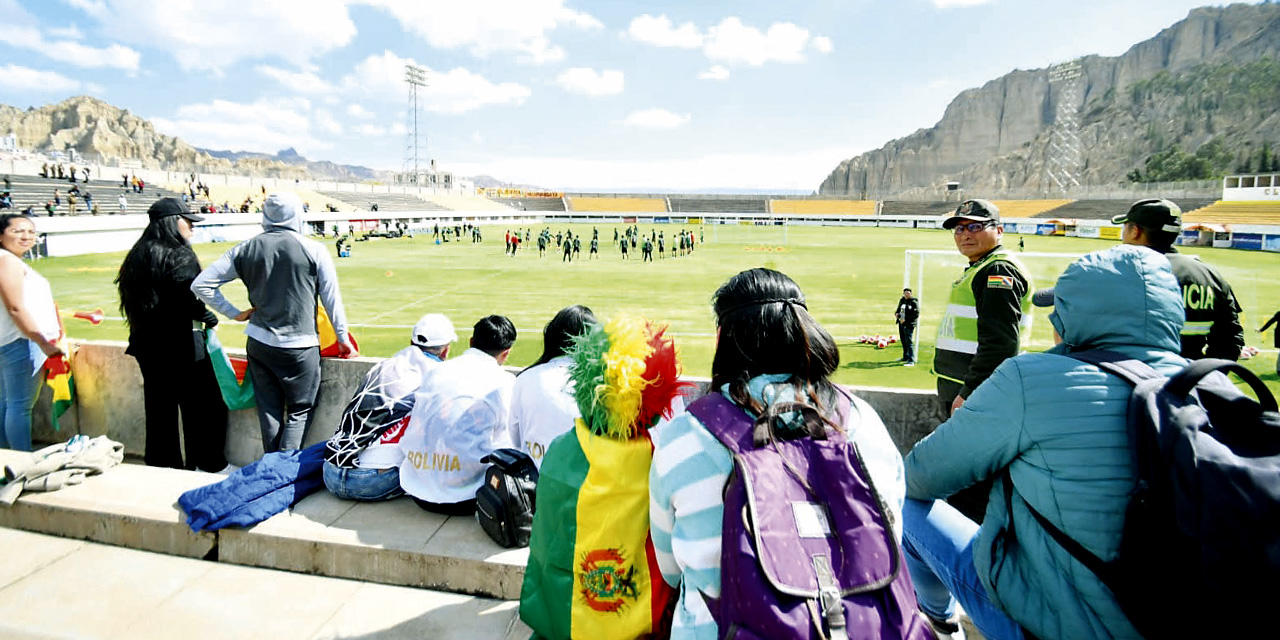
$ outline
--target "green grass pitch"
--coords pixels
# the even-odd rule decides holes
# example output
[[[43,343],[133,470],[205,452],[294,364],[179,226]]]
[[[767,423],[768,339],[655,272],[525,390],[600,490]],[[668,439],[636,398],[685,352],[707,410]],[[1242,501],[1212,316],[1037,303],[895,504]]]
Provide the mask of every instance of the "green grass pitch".
[[[839,341],[842,361],[835,380],[853,385],[931,389],[932,338],[943,309],[943,298],[964,264],[946,231],[876,228],[641,225],[642,232],[665,231],[668,239],[680,229],[700,230],[706,240],[689,256],[641,261],[638,249],[625,261],[612,241],[615,225],[563,224],[549,225],[553,232],[569,229],[584,236],[581,258],[566,264],[554,245],[540,258],[534,242],[524,243],[515,258],[503,254],[502,227],[484,227],[485,241],[435,244],[429,237],[372,240],[354,244],[352,258],[335,259],[348,316],[364,356],[389,356],[407,343],[408,327],[425,312],[442,312],[452,319],[461,338],[453,353],[460,353],[476,319],[492,312],[509,316],[520,333],[509,364],[520,366],[533,361],[541,351],[541,329],[556,311],[570,304],[586,304],[602,319],[626,312],[669,324],[679,348],[685,375],[709,377],[716,328],[709,303],[714,290],[735,272],[762,265],[785,272],[799,283],[807,296],[809,309]],[[1198,248],[1187,250],[1222,268],[1246,311],[1243,321],[1248,344],[1270,350],[1271,341],[1254,330],[1280,306],[1280,254]],[[42,259],[33,266],[50,280],[62,311],[103,309],[107,316],[120,316],[113,280],[123,253]],[[855,341],[862,334],[897,335],[892,316],[902,285],[905,249],[949,249],[953,255],[931,257],[925,267],[918,367],[900,367],[901,348],[895,344],[884,350]],[[1027,252],[1080,254],[1112,246],[1112,241],[1057,237],[1024,236]],[[90,340],[124,340],[128,333],[122,320],[110,319],[97,326],[66,317],[65,322],[71,337]],[[1027,258],[1036,288],[1049,287],[1071,258]],[[1280,394],[1273,353],[1266,352],[1246,364]],[[1029,350],[1043,350],[1052,345],[1046,310],[1037,309]],[[217,331],[224,345],[242,347],[245,341],[238,325],[224,318]],[[228,243],[196,246],[203,265],[231,247]],[[592,227],[600,228],[600,259],[587,259]],[[243,288],[236,282],[223,289],[236,304],[247,304]],[[1005,244],[1016,248],[1018,236],[1009,235]],[[529,227],[535,236],[543,225]]]

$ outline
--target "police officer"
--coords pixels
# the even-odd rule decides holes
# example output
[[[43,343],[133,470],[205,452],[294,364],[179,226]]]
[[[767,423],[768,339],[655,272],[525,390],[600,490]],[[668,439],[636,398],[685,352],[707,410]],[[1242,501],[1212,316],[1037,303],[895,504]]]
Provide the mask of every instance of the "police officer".
[[[914,366],[916,361],[914,338],[919,315],[919,303],[913,296],[911,288],[904,288],[902,296],[895,311],[895,319],[899,327],[899,336],[903,351],[903,356],[901,360],[907,366]]]
[[[1025,267],[1001,245],[1003,233],[998,208],[989,201],[976,199],[963,202],[943,224],[943,228],[953,231],[956,248],[970,261],[963,274],[953,285],[947,307],[939,328],[933,365],[938,395],[946,411],[954,413],[971,393],[1006,359],[1017,355],[1021,339],[1030,332],[1032,291]],[[979,483],[952,496],[947,501],[975,522],[982,522],[991,488],[990,481]]]
[[[1260,333],[1264,332],[1273,325],[1280,324],[1280,311],[1277,311],[1263,326],[1258,329],[1259,334]],[[1277,326],[1273,336],[1274,340],[1274,345],[1278,348],[1280,348],[1280,326]],[[1276,368],[1277,374],[1280,375],[1280,358],[1278,356]]]
[[[1240,308],[1229,284],[1217,269],[1192,257],[1180,255],[1173,246],[1181,231],[1181,211],[1177,204],[1165,199],[1146,199],[1134,203],[1126,213],[1112,218],[1114,224],[1123,224],[1122,239],[1123,244],[1145,246],[1166,255],[1182,290],[1186,320],[1181,335],[1181,355],[1187,359],[1218,358],[1237,361],[1245,343],[1243,329],[1239,321]]]

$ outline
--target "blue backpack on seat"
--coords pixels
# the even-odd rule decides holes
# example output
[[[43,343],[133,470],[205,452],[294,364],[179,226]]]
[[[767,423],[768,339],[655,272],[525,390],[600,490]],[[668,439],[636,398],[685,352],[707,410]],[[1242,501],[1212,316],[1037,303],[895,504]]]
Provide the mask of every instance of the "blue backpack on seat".
[[[1280,419],[1275,398],[1259,378],[1237,362],[1215,359],[1197,360],[1167,380],[1143,362],[1112,352],[1093,350],[1069,354],[1134,384],[1127,420],[1137,484],[1129,500],[1117,559],[1105,562],[1071,538],[1027,504],[1032,515],[1054,539],[1106,584],[1133,625],[1146,638],[1205,637],[1258,637],[1264,623],[1276,637],[1271,608],[1280,602]],[[1257,402],[1238,391],[1223,374],[1236,373],[1258,396]],[[1011,501],[1011,483],[1006,482],[1006,500]]]

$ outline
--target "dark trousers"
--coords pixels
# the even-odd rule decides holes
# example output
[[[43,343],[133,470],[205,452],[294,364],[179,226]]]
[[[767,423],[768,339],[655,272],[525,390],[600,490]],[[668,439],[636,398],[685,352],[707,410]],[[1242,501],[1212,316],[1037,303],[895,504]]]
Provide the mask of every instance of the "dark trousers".
[[[413,497],[414,502],[422,509],[427,511],[444,515],[455,516],[468,516],[474,514],[476,507],[476,500],[472,499],[457,503],[434,503]]]
[[[264,453],[293,450],[301,448],[320,386],[320,362],[319,347],[291,348],[273,347],[249,337],[246,347],[249,375],[254,386],[254,396],[261,430]]]
[[[903,361],[915,363],[917,355],[915,349],[914,337],[916,329],[916,323],[899,323],[899,337],[903,350]]]
[[[970,487],[961,490],[946,499],[948,503],[970,519],[979,524],[983,522],[990,492],[992,487],[992,480],[985,479]],[[936,386],[938,397],[943,407],[943,415],[949,417],[951,405],[961,389],[961,384],[944,378],[938,377]]]
[[[179,358],[153,354],[137,357],[144,383],[145,441],[144,461],[149,466],[194,469],[210,472],[220,471],[226,466],[225,447],[228,414],[208,357],[196,362],[176,362]],[[180,447],[178,431],[180,410],[185,447]],[[185,465],[182,457],[185,448]]]

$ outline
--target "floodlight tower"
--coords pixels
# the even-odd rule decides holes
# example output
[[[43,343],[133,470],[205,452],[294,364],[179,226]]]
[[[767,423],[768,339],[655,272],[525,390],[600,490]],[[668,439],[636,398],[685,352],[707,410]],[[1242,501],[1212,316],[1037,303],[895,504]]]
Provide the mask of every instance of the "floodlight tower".
[[[1082,163],[1082,157],[1078,118],[1080,89],[1083,72],[1079,59],[1051,66],[1048,70],[1048,78],[1051,90],[1057,89],[1057,102],[1054,121],[1046,154],[1044,169],[1046,175],[1064,194],[1070,186],[1079,186],[1078,174]]]
[[[427,70],[423,67],[412,64],[406,64],[404,78],[409,90],[408,97],[408,117],[406,153],[405,165],[412,164],[410,181],[416,184],[420,182],[420,149],[423,145],[421,136],[419,132],[419,116],[420,112],[419,89],[427,87]]]

